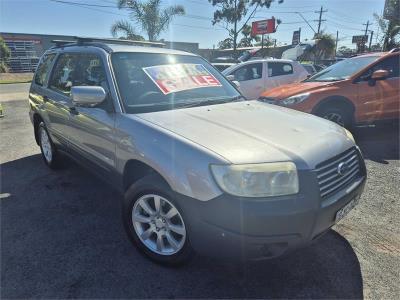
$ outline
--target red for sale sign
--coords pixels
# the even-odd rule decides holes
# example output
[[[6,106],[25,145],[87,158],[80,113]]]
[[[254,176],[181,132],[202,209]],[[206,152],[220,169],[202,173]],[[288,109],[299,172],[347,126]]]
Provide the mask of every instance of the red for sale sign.
[[[173,64],[169,65],[162,65],[146,67],[142,69],[164,94],[204,87],[209,87],[222,86],[220,82],[201,64]]]
[[[275,18],[271,18],[273,19],[262,20],[260,21],[252,22],[252,35],[260,35],[264,34],[271,33],[275,32]]]

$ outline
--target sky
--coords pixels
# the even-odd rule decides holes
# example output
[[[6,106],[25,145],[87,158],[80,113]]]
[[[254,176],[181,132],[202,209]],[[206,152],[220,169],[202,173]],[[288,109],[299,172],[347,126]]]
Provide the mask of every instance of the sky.
[[[117,20],[129,20],[129,13],[125,10],[119,10],[116,6],[116,0],[61,0],[65,2],[72,2],[89,5],[85,7],[46,0],[0,0],[0,32],[8,32],[71,35],[98,37],[111,37],[110,28]],[[319,11],[322,5],[327,12],[323,13],[321,29],[336,36],[336,31],[339,31],[339,39],[338,46],[355,47],[351,43],[351,36],[363,34],[366,26],[364,24],[368,21],[373,24],[368,27],[374,31],[373,44],[380,33],[373,14],[382,12],[385,0],[284,0],[283,4],[273,3],[270,9],[262,9],[258,11],[252,21],[266,19],[274,17],[282,21],[278,28],[276,33],[270,34],[270,39],[277,39],[278,44],[291,43],[293,31],[301,28],[301,40],[312,39],[313,31],[307,23],[295,12],[299,12],[310,24],[313,29],[317,30],[317,21],[319,14],[314,11]],[[226,38],[227,31],[219,26],[212,26],[211,21],[215,8],[206,0],[163,0],[163,6],[178,4],[185,6],[186,15],[175,18],[167,31],[163,32],[160,38],[171,41],[190,42],[198,42],[201,48],[212,48],[217,46],[218,42]],[[145,36],[140,30],[140,26],[133,23],[138,32]]]

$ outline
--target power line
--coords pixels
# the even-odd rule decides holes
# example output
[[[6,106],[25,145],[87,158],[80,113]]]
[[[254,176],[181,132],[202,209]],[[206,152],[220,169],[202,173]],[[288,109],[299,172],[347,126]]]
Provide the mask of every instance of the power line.
[[[129,17],[126,15],[120,14],[91,7],[82,6],[81,3],[74,3],[66,1],[58,0],[51,0],[49,1],[56,2],[62,4],[74,6],[76,7],[83,8],[91,10],[100,12],[105,13],[123,16],[125,17]],[[190,25],[175,23],[170,24],[173,26],[177,26],[193,28],[205,30],[214,30],[212,31],[219,30],[225,30],[225,29],[210,27],[206,27]]]

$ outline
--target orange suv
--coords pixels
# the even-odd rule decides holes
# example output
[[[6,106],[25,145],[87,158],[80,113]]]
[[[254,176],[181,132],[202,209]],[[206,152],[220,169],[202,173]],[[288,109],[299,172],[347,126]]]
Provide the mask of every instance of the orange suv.
[[[260,96],[259,100],[269,103],[288,107],[305,112],[311,113],[335,122],[345,127],[350,127],[355,124],[363,124],[381,120],[398,119],[400,112],[400,85],[399,68],[400,54],[398,49],[383,53],[373,53],[350,58],[339,62],[319,72],[313,76],[301,82],[282,86],[266,91]]]

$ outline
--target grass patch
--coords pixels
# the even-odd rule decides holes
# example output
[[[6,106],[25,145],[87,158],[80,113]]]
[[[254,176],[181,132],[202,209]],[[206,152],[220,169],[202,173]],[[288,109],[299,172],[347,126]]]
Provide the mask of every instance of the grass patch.
[[[33,77],[33,73],[3,73],[1,74],[0,75],[0,84],[4,84],[23,83],[27,83],[31,82]]]
[[[0,84],[9,84],[24,83],[29,83],[33,80],[0,80]]]

